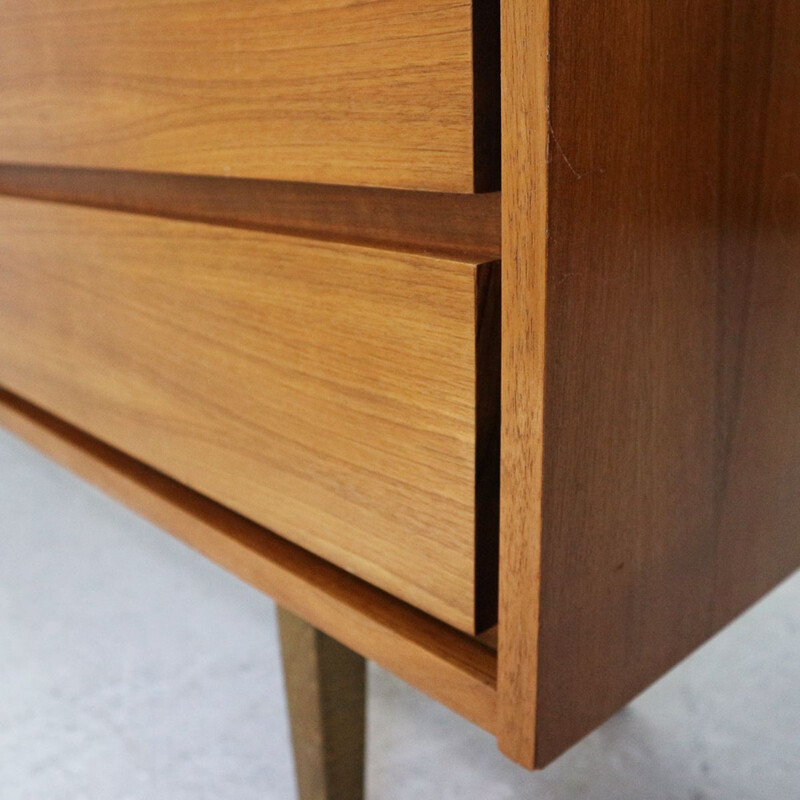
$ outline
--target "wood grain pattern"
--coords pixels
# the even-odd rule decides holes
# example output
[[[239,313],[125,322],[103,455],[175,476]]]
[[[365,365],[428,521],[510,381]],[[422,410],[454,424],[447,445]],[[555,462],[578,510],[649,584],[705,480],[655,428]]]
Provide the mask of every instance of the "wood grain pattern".
[[[722,143],[721,158],[726,177],[719,221],[723,231],[717,285],[717,335],[726,370],[717,376],[717,451],[713,595],[708,618],[711,630],[717,630],[800,565],[800,301],[800,11],[794,3],[778,0],[761,5],[738,0],[728,9],[724,124],[728,136]]]
[[[363,800],[365,779],[366,689],[366,664],[363,658],[290,612],[279,608],[278,616],[283,668],[290,722],[299,800]]]
[[[538,654],[541,515],[547,243],[548,105],[548,61],[549,3],[511,0],[502,4],[503,66],[503,189],[501,474],[500,491],[500,568],[498,622],[498,745],[506,755],[527,767],[534,766],[538,677]]]
[[[486,730],[494,731],[496,707],[496,660],[493,652],[469,637],[335,567],[248,520],[26,402],[0,389],[0,424],[58,462],[272,598],[279,604],[356,652],[373,661]]]
[[[536,237],[547,236],[542,520],[513,506],[501,529],[504,581],[510,572],[520,592],[500,617],[499,666],[500,739],[506,751],[528,764],[546,765],[800,565],[800,280],[800,8],[787,0],[635,3],[550,0],[549,165],[546,227],[535,214],[527,261],[509,262],[503,274],[523,284],[525,262],[542,267]],[[534,484],[504,463],[540,446],[524,429],[518,439],[506,419],[502,471],[523,489]],[[507,379],[504,415],[519,401],[534,414],[539,400],[530,388]],[[503,341],[525,315],[525,296],[506,293],[515,306],[505,310]],[[506,157],[525,163],[527,141],[520,124],[506,144]],[[531,206],[524,198],[507,206],[506,225],[527,225]],[[511,32],[524,33],[528,3],[514,3],[506,21]],[[519,336],[505,352],[505,370],[530,350]],[[531,69],[515,89],[531,99],[541,83]],[[530,562],[507,556],[536,550],[537,537],[541,548],[541,580]],[[538,113],[517,96],[512,106],[536,121]],[[540,286],[531,280],[528,301],[538,307]],[[525,57],[512,46],[510,59]],[[518,705],[527,690],[526,711]]]
[[[241,0],[233,5],[216,0],[69,0],[0,1],[3,47],[0,52],[0,161],[142,170],[465,192],[498,189],[499,96],[494,90],[493,54],[499,46],[491,20],[497,0],[410,0],[285,0],[281,3]]]
[[[500,193],[459,194],[212,177],[0,164],[0,194],[71,203],[329,240],[486,261],[500,259]]]
[[[480,317],[492,305],[478,296],[479,288],[492,285],[480,277],[490,266],[25,200],[1,199],[0,208],[0,382],[9,389],[336,564],[465,631],[494,623],[494,597],[483,594],[479,570],[494,571],[490,550],[481,549],[496,531],[475,529],[481,514],[475,473],[492,475],[475,461],[492,454],[481,439],[496,432],[477,428],[489,416],[477,407],[478,355],[491,332]]]

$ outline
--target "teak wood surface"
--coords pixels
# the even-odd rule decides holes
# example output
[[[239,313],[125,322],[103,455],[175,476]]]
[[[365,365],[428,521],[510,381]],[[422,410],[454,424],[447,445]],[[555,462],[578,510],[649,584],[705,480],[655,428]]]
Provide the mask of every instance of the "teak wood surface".
[[[9,198],[0,200],[0,381],[7,388],[325,558],[464,631],[493,624],[496,564],[496,412],[493,343],[497,339],[493,266],[56,204]],[[489,373],[479,375],[479,362],[489,362]]]
[[[800,565],[800,8],[793,0],[661,0],[656,3],[510,0],[503,4],[504,144],[503,393],[498,719],[500,748],[524,765],[544,765],[582,737]]]
[[[107,0],[1,0],[0,15],[3,43],[0,55],[0,161],[54,165],[97,167],[464,192],[499,188],[499,95],[496,89],[498,42],[495,0],[374,0],[365,3],[336,0],[236,0]]]

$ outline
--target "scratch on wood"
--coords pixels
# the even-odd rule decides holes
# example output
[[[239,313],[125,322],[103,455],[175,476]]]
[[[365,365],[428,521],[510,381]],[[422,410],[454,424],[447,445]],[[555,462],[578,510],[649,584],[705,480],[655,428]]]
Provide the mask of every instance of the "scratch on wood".
[[[602,174],[606,171],[602,168],[598,168],[588,171],[590,172],[580,172],[575,168],[563,149],[548,117],[548,126],[551,138],[558,152],[566,164],[577,180],[582,180],[586,175],[596,173]]]

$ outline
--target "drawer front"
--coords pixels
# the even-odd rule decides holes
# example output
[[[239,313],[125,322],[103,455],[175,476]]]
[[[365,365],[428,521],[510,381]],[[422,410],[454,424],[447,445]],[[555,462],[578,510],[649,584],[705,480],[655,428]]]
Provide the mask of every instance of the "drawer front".
[[[495,404],[479,374],[483,361],[495,364],[495,267],[116,212],[6,198],[0,200],[0,385],[14,392],[383,589],[461,629],[472,631],[491,602],[491,576],[483,581],[480,570],[491,563],[490,523],[492,499],[476,480],[492,483]]]
[[[3,40],[0,55],[0,161],[233,176],[463,192],[497,188],[499,122],[497,9],[494,2],[463,0],[283,0],[279,2],[202,0],[0,0]]]

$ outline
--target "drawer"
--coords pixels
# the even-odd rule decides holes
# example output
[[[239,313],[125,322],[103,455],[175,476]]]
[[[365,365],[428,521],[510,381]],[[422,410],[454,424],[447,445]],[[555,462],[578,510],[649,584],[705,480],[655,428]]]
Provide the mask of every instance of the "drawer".
[[[459,192],[497,189],[499,181],[499,41],[497,0],[284,0],[280,2],[201,0],[0,0],[3,43],[0,53],[0,161],[396,187]]]
[[[492,622],[495,613],[497,465],[498,269],[494,266],[52,203],[0,198],[0,385],[360,577],[456,627],[472,632]]]

